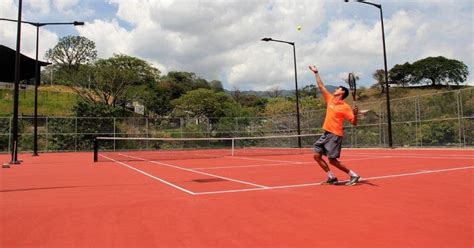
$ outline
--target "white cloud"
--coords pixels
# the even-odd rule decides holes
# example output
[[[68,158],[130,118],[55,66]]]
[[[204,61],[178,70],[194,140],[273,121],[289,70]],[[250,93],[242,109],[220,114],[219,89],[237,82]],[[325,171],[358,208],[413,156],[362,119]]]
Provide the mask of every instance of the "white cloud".
[[[18,16],[18,8],[14,2],[14,0],[4,0],[0,1],[0,16],[4,18],[12,19],[16,19]],[[5,23],[7,22],[2,22],[2,24]]]
[[[383,59],[380,22],[377,11],[361,4],[346,5],[341,1],[321,1],[305,0],[293,1],[271,0],[228,0],[165,1],[149,0],[90,0],[86,1],[72,0],[35,0],[25,6],[25,18],[33,17],[43,20],[54,13],[54,18],[86,20],[86,25],[76,29],[78,33],[94,41],[101,57],[108,57],[115,53],[123,53],[147,60],[165,73],[172,70],[191,71],[209,80],[217,79],[223,81],[225,88],[262,89],[277,86],[288,89],[294,89],[293,48],[287,44],[259,41],[264,37],[292,41],[296,44],[298,83],[302,87],[315,81],[306,67],[311,63],[320,68],[324,81],[330,84],[342,84],[341,76],[350,71],[358,72],[361,76],[360,83],[367,85],[372,84],[372,72],[383,67]],[[472,23],[473,4],[466,1],[389,1],[383,3],[388,66],[417,60],[429,56],[443,56],[464,61],[472,71],[474,65],[474,45]],[[57,41],[58,32],[54,33],[48,27],[43,27],[41,35],[41,47],[52,48]],[[12,19],[16,17],[16,0],[1,0],[0,5],[0,15]],[[15,45],[16,26],[2,25],[0,43]],[[32,29],[24,28],[24,47],[27,52],[34,51],[33,46],[29,44],[34,37]],[[303,26],[301,31],[296,30],[297,25]],[[467,81],[474,81],[471,75]]]
[[[31,1],[25,2],[29,5],[26,5],[32,8],[30,9],[27,10],[33,12],[37,15],[46,15],[50,13],[50,4],[51,6],[50,0],[33,0],[35,1]]]
[[[148,21],[150,17],[150,11],[149,11],[152,1],[146,0],[137,0],[133,1],[127,0],[109,0],[109,3],[119,6],[116,15],[119,18],[132,24],[144,23]]]
[[[36,55],[36,28],[32,26],[24,24],[22,27],[22,31],[21,38],[22,38],[20,50],[22,54],[24,54],[34,59]],[[44,28],[40,28],[40,38],[38,54],[40,60],[44,60],[44,55],[47,49],[54,47],[58,40],[57,34],[49,31]],[[0,43],[9,47],[16,50],[16,38],[17,34],[16,29],[16,25],[11,24],[9,25],[4,25],[0,31],[0,35],[2,38]]]
[[[58,10],[62,11],[66,11],[72,7],[76,5],[81,1],[79,0],[52,0],[52,3],[54,7]]]
[[[82,37],[83,36],[95,42],[98,53],[98,57],[102,58],[106,58],[112,56],[115,54],[129,54],[130,48],[131,36],[125,29],[121,27],[115,19],[110,22],[103,21],[101,20],[95,20],[91,23],[87,23],[82,27],[76,29]]]
[[[192,71],[208,79],[219,79],[230,85],[242,84],[249,87],[243,83],[255,84],[252,80],[258,80],[262,83],[272,82],[282,84],[288,80],[293,80],[292,51],[290,46],[282,48],[281,44],[265,44],[259,40],[265,36],[301,42],[307,42],[303,34],[309,34],[321,23],[322,3],[312,3],[308,1],[293,3],[285,1],[212,1],[141,1],[111,0],[110,2],[118,6],[117,16],[133,26],[129,31],[120,28],[117,21],[94,21],[79,32],[95,41],[100,52],[101,56],[108,56],[113,51],[129,51],[131,55],[143,58],[158,66],[162,71],[181,70]],[[305,16],[303,11],[312,11],[316,16]],[[302,25],[303,31],[296,32],[296,25]],[[282,59],[289,62],[287,66],[281,64]],[[264,57],[268,57],[273,54],[273,58],[260,61]],[[265,78],[267,74],[276,76],[271,78]],[[268,52],[262,55],[262,48]],[[309,10],[304,7],[311,4]],[[286,52],[279,56],[282,50]],[[238,71],[239,75],[234,74]]]

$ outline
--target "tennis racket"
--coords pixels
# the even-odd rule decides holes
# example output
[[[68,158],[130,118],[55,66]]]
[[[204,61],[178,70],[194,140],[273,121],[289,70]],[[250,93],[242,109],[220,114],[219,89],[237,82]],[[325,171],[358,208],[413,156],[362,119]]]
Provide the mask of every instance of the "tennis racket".
[[[356,100],[356,81],[355,77],[353,73],[349,73],[348,76],[348,82],[349,86],[353,101],[353,105],[355,106]]]

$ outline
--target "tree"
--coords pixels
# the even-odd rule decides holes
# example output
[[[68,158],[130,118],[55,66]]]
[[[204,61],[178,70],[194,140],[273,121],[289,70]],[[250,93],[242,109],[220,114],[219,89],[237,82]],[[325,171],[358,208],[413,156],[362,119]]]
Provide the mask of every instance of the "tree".
[[[102,59],[97,61],[90,69],[92,72],[92,85],[90,88],[86,87],[88,82],[82,81],[73,88],[84,100],[91,102],[101,102],[115,107],[119,103],[125,103],[129,99],[145,99],[144,95],[139,94],[144,91],[132,90],[140,86],[142,90],[144,85],[153,85],[157,80],[159,76],[159,70],[151,66],[147,62],[137,58],[125,55],[115,55],[108,59]]]
[[[160,81],[157,83],[152,85],[148,85],[146,89],[142,92],[142,96],[146,98],[144,102],[146,109],[152,112],[157,115],[162,116],[166,116],[172,111],[173,107],[171,103],[173,99],[173,90],[172,85],[164,81]]]
[[[283,92],[283,89],[282,88],[278,86],[273,86],[275,87],[271,87],[267,92],[266,90],[266,95],[271,98],[277,98],[281,96],[282,96]]]
[[[239,106],[234,100],[223,92],[218,92],[208,89],[201,89],[203,88],[194,90],[188,92],[179,98],[172,101],[174,108],[173,112],[175,116],[182,117],[190,116],[191,117],[233,117],[239,115]]]
[[[212,80],[209,84],[210,88],[217,92],[223,92],[224,90],[223,86],[221,81],[216,80]]]
[[[373,79],[377,80],[376,81],[376,83],[371,87],[374,88],[379,88],[381,89],[381,93],[379,94],[383,94],[385,91],[385,70],[383,69],[377,69],[372,75]]]
[[[299,90],[299,96],[303,97],[308,96],[317,97],[319,89],[317,88],[315,84],[310,84],[312,85],[307,85],[303,87],[303,88]]]
[[[172,90],[172,98],[174,99],[178,98],[185,93],[189,91],[197,89],[202,88],[210,89],[211,88],[209,84],[205,79],[198,77],[195,73],[189,72],[171,71],[163,78],[160,81],[170,85]]]
[[[454,84],[458,85],[465,82],[469,73],[468,68],[462,61],[452,59],[448,59],[442,56],[436,57],[430,57],[416,61],[412,66],[414,79],[413,82],[418,84],[427,83],[432,85],[430,86],[441,85],[444,83],[447,85],[454,83]]]
[[[401,65],[397,63],[393,68],[389,70],[389,82],[393,84],[397,84],[402,86],[403,87],[404,87],[412,83],[414,79],[412,65],[407,62]]]
[[[277,98],[273,98],[269,99],[267,104],[265,107],[264,115],[270,117],[282,115],[292,114],[292,113],[296,112],[295,106],[295,102],[294,102],[287,98],[281,97],[275,97]]]
[[[200,88],[211,89],[217,92],[223,92],[224,90],[220,81],[214,80],[209,83],[204,79],[191,72],[172,71],[165,76],[159,79],[157,83],[153,85],[148,85],[148,87],[143,94],[147,95],[147,100],[144,101],[147,109],[157,115],[164,116],[168,115],[172,111],[173,107],[171,101],[179,98],[188,91],[195,90]]]
[[[67,36],[62,38],[61,38],[54,48],[47,51],[45,57],[49,60],[54,64],[58,65],[63,66],[69,69],[78,69],[79,65],[93,62],[97,56],[97,52],[95,49],[95,43],[85,37],[79,36]]]
[[[246,94],[242,92],[239,89],[235,88],[234,89],[230,94],[234,100],[238,103],[243,107],[245,107],[263,109],[266,103],[266,99],[263,98],[253,94]]]
[[[54,48],[48,50],[45,55],[46,59],[52,62],[55,68],[55,75],[58,82],[69,83],[77,81],[76,77],[82,65],[89,64],[96,60],[97,54],[95,47],[95,43],[85,37],[79,36],[67,36],[62,38],[61,38]]]

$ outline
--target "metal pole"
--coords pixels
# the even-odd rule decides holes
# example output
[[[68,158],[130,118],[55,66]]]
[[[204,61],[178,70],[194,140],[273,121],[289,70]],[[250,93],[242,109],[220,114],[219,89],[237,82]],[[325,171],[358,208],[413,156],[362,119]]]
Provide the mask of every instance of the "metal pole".
[[[386,98],[387,117],[388,133],[388,144],[390,148],[393,146],[392,137],[391,113],[390,108],[389,85],[388,78],[386,51],[384,29],[383,16],[382,5],[364,1],[362,0],[357,0],[356,2],[367,4],[376,7],[380,10],[381,25],[382,33],[383,48],[384,62],[385,76]],[[344,0],[344,2],[349,2],[349,0]]]
[[[116,119],[117,118],[113,117],[113,138],[114,136],[113,144],[113,148],[114,152],[116,148],[116,138],[115,140],[116,136]]]
[[[382,36],[383,45],[384,65],[385,72],[386,98],[387,117],[388,131],[388,138],[389,146],[391,149],[393,145],[392,140],[392,133],[391,116],[390,105],[389,86],[388,77],[387,62],[386,51],[385,38],[384,31],[383,14],[382,7],[380,4],[379,7],[381,20]]]
[[[14,90],[14,96],[13,117],[12,138],[11,142],[12,146],[12,153],[11,160],[10,164],[18,164],[21,162],[17,160],[18,138],[18,114],[19,94],[20,72],[20,60],[21,28],[22,1],[23,0],[18,0],[18,13],[17,32],[16,55],[15,63]]]
[[[47,25],[72,25],[76,26],[80,25],[84,25],[84,22],[80,22],[76,21],[72,22],[43,23],[37,23],[25,21],[21,21],[22,4],[22,0],[19,0],[19,7],[18,20],[9,19],[5,18],[0,18],[0,20],[5,21],[18,22],[17,35],[16,60],[15,63],[15,86],[14,99],[13,122],[13,127],[11,131],[13,137],[11,141],[12,146],[13,146],[11,163],[16,164],[21,163],[17,159],[18,135],[18,101],[20,74],[20,49],[21,27],[21,22],[26,23],[34,26],[37,28],[36,47],[35,75],[35,88],[34,111],[34,137],[33,156],[38,156],[37,133],[37,101],[38,93],[37,93],[40,82],[40,67],[38,58],[39,42],[39,27]],[[51,72],[51,85],[52,83],[52,70]]]
[[[36,26],[36,51],[35,72],[35,84],[34,105],[34,137],[33,152],[33,156],[38,156],[38,148],[37,129],[38,122],[37,120],[37,116],[38,100],[37,102],[38,96],[38,87],[40,83],[40,74],[38,57],[39,43],[39,26],[40,25]]]
[[[419,128],[419,124],[418,109],[418,105],[419,99],[418,95],[415,99],[415,105],[414,103],[415,111],[415,146],[419,145],[418,144],[418,140],[420,135],[418,130]]]
[[[75,131],[74,135],[75,147],[75,153],[78,149],[78,120],[77,116],[73,119],[75,119]]]
[[[458,119],[458,128],[459,136],[458,134],[459,140],[459,146],[462,147],[462,118],[462,113],[461,100],[461,96],[460,91],[458,91],[455,93],[457,105]]]
[[[293,41],[292,46],[293,46],[294,60],[295,79],[295,86],[296,102],[297,120],[297,131],[298,135],[301,135],[300,125],[300,121],[299,102],[299,95],[298,91],[297,74],[296,57],[296,53],[295,44]],[[301,138],[302,137],[298,136],[298,147],[301,148]]]
[[[299,136],[301,134],[300,125],[299,103],[299,97],[297,81],[297,77],[296,60],[296,53],[295,44],[296,43],[287,41],[274,39],[270,38],[262,38],[261,40],[266,42],[270,41],[284,43],[289,44],[293,46],[294,59],[295,79],[296,100],[297,118],[297,130]],[[302,137],[298,136],[298,147],[301,148],[301,138]]]

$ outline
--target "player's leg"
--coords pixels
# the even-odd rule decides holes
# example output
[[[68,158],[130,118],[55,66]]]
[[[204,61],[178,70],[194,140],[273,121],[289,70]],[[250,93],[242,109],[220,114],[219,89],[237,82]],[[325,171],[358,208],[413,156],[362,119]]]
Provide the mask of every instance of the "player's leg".
[[[335,175],[331,172],[329,167],[325,160],[321,157],[326,154],[325,144],[327,140],[327,138],[326,134],[324,134],[314,143],[313,147],[313,151],[314,149],[315,153],[313,157],[314,159],[318,164],[326,173],[328,176],[328,180],[324,183],[332,184],[336,184],[338,181]]]
[[[325,149],[326,147],[328,159],[330,164],[342,171],[350,175],[350,179],[348,183],[345,184],[347,185],[353,185],[357,183],[360,178],[360,176],[356,173],[348,168],[337,159],[340,157],[342,147],[342,143],[343,137],[338,136],[333,134],[332,133],[328,139],[329,140],[325,145]]]
[[[334,166],[340,170],[348,174],[349,174],[350,170],[336,158],[328,158],[330,164]]]

